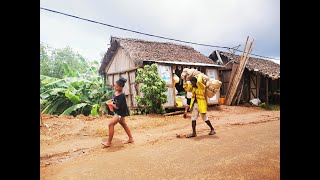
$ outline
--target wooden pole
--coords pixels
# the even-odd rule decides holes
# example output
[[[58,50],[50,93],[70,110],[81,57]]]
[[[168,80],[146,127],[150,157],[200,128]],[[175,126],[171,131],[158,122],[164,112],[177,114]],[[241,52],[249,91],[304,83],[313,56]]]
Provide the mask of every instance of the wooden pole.
[[[242,77],[241,84],[241,86],[240,91],[235,103],[237,105],[239,105],[240,100],[242,95],[242,93],[244,86],[244,77]]]
[[[246,41],[244,48],[244,50],[242,56],[244,55],[246,48],[249,37],[248,35]]]
[[[230,94],[231,87],[232,87],[235,76],[235,74],[236,74],[243,56],[244,56],[244,54],[246,50],[247,45],[249,37],[248,35],[245,43],[244,50],[241,57],[240,58],[239,62],[238,62],[239,64],[233,64],[231,74],[231,76],[228,84],[226,96],[226,98],[227,100]]]
[[[233,84],[230,87],[230,92],[226,100],[226,105],[231,105],[232,103],[237,90],[244,70],[249,56],[248,57],[249,51],[251,54],[252,50],[251,48],[254,41],[254,38],[251,42],[247,51],[243,51],[246,52],[244,56],[241,57],[240,63],[237,70],[235,75],[231,83]]]
[[[112,77],[112,82],[111,87],[113,87],[114,83],[114,78],[115,74],[113,74]]]
[[[255,40],[252,40],[247,51],[243,51],[245,52],[245,55],[241,57],[240,63],[238,67],[234,77],[231,83],[232,83],[230,87],[230,92],[226,100],[226,105],[231,105],[235,95],[238,88],[239,83],[241,79],[243,72],[245,68],[246,63],[248,59],[248,55],[250,51],[251,53],[251,48],[254,41]]]
[[[239,64],[233,64],[232,69],[231,76],[229,80],[228,86],[227,89],[226,98],[227,100],[230,92],[231,87],[230,89],[231,86],[232,88],[232,83],[236,73],[239,65],[243,56],[246,50],[247,45],[249,37],[248,35],[245,43],[244,50],[241,57],[240,58],[239,62],[238,62]]]
[[[231,74],[229,80],[229,81],[226,92],[226,100],[227,98],[228,97],[230,93],[230,89],[232,89],[230,87],[232,86],[232,82],[234,78],[234,76],[239,65],[240,64],[235,64],[235,62],[232,66]]]
[[[133,95],[131,87],[130,73],[127,71],[128,80],[129,90],[130,102],[130,106],[133,107]]]
[[[245,76],[244,78],[242,74],[242,86],[241,86],[239,99],[237,101],[236,105],[238,105],[240,101],[242,93],[244,86],[245,82],[244,84],[245,78]],[[247,62],[252,52],[253,46],[250,50],[249,55],[247,57],[246,62]],[[247,64],[243,65],[246,66],[246,65]],[[245,70],[245,67],[244,68]]]
[[[104,95],[106,92],[106,74],[104,72],[103,77],[103,87],[104,85],[103,90]]]

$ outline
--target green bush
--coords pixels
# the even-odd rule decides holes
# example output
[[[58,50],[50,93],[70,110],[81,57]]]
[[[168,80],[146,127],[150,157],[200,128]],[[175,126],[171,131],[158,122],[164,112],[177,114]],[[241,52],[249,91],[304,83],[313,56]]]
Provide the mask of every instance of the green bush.
[[[140,92],[144,95],[140,96],[136,96],[137,101],[139,106],[144,108],[143,112],[148,114],[151,113],[161,114],[165,113],[165,111],[163,107],[163,104],[167,102],[167,95],[163,94],[169,89],[166,86],[166,81],[162,80],[158,73],[158,68],[157,64],[152,64],[151,66],[149,65],[145,65],[143,69],[141,68],[140,67],[137,71],[136,83],[143,83],[140,88]]]

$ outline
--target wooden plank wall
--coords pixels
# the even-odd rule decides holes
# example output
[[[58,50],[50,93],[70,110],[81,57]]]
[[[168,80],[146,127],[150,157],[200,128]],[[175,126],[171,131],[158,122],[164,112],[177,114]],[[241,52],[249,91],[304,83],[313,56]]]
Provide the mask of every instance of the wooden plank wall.
[[[218,69],[214,68],[206,68],[206,72],[205,74],[211,79],[215,79],[219,80]],[[215,104],[219,104],[220,100],[220,92],[217,92],[216,95],[211,98],[207,98],[207,101],[209,105]]]
[[[135,97],[137,94],[138,93],[137,88],[135,84],[135,76],[136,70],[134,69],[132,70],[130,70],[130,71],[113,74],[108,74],[107,77],[107,85],[111,85],[111,86],[121,77],[122,77],[128,80],[127,81],[123,89],[123,91],[125,94],[127,99],[127,103],[129,107],[133,107],[137,106],[137,103]]]
[[[132,99],[132,104],[130,104],[131,106],[136,107],[137,107],[137,102],[135,96],[138,95],[138,91],[137,86],[135,82],[135,77],[136,73],[135,72],[137,71],[131,71],[130,73],[129,71],[130,87],[132,97],[131,101]]]
[[[107,85],[108,85],[112,86],[120,77],[120,76],[125,78],[128,80],[124,88],[124,92],[126,95],[127,99],[127,103],[130,108],[134,108],[138,106],[135,96],[140,95],[140,96],[144,95],[140,92],[139,91],[140,86],[141,88],[141,84],[137,84],[135,83],[136,75],[136,68],[132,69],[130,69],[127,71],[124,70],[123,72],[115,73],[109,73],[108,71],[107,78]],[[174,108],[175,106],[175,96],[174,92],[175,88],[172,83],[168,84],[167,83],[168,91],[165,93],[168,97],[168,102],[163,105],[166,108]],[[204,71],[206,71],[206,68],[202,67],[200,68],[199,66],[199,70]],[[209,104],[214,104],[218,103],[218,101],[214,101]],[[218,99],[220,96],[220,92],[216,94]],[[230,76],[231,71],[230,71],[227,76]],[[189,66],[187,67],[191,68],[195,67]],[[172,67],[170,67],[170,71],[172,71]],[[215,73],[217,77],[218,77],[218,73]],[[171,75],[171,79],[173,79],[172,73]],[[182,69],[185,67],[183,65]]]
[[[170,87],[168,87],[168,91],[163,94],[166,94],[168,97],[168,102],[163,105],[165,108],[170,107],[172,108],[175,104],[175,103],[174,88]]]
[[[225,97],[227,93],[228,88],[231,75],[231,70],[223,70],[222,72],[223,74],[223,78],[221,79],[222,85],[221,84],[221,89],[220,93],[221,91],[221,96],[224,96]]]
[[[163,70],[163,68],[168,67],[169,69],[170,76],[169,79],[170,82],[167,82],[166,87],[167,85],[168,89],[167,92],[163,93],[166,94],[168,96],[168,100],[163,106],[166,108],[174,108],[175,106],[175,87],[173,81],[173,72],[174,66],[173,66],[166,64],[158,64],[158,72],[161,78],[161,70]]]
[[[257,94],[257,78],[256,74],[252,73],[250,75],[250,100],[258,97]]]
[[[261,75],[256,73],[250,73],[250,100],[254,98],[259,98],[260,92],[259,93],[260,89],[261,79]]]
[[[135,66],[134,62],[131,59],[126,53],[125,50],[124,50],[120,47],[117,52],[110,64],[109,69],[107,66],[106,71],[108,73],[113,73],[128,70],[126,69],[134,68]]]

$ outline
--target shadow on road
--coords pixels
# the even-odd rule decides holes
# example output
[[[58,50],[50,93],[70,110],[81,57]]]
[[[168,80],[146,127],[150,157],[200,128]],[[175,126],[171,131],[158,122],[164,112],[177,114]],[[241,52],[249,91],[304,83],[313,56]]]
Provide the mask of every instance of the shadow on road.
[[[208,138],[213,139],[218,139],[220,138],[216,135],[201,135],[196,137],[190,138],[192,139],[196,141],[197,141]]]

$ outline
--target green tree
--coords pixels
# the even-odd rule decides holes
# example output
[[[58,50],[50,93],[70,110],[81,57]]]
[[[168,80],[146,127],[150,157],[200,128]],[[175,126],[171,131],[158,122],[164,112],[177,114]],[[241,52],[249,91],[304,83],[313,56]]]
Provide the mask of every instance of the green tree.
[[[58,78],[62,78],[66,77],[65,75],[65,71],[66,67],[65,64],[68,64],[68,67],[74,71],[76,71],[80,73],[82,73],[86,72],[89,66],[85,59],[78,53],[75,52],[69,47],[58,49],[53,49],[51,55],[49,55],[49,49],[50,49],[46,44],[42,43],[40,43],[40,74],[43,75]]]
[[[140,92],[144,95],[140,96],[136,96],[137,101],[139,106],[145,107],[146,113],[155,113],[160,114],[165,113],[165,111],[163,107],[163,104],[167,102],[167,96],[163,93],[167,91],[166,82],[162,80],[158,73],[158,68],[157,64],[152,64],[151,66],[149,65],[144,66],[144,69],[140,68],[137,71],[136,83],[143,83],[140,89]]]
[[[50,76],[50,68],[51,70],[50,64],[51,60],[49,54],[48,55],[49,46],[44,43],[40,43],[40,74]]]
[[[60,78],[66,77],[64,75],[64,70],[65,64],[69,64],[67,65],[72,69],[81,73],[85,72],[88,66],[88,65],[84,58],[79,54],[74,52],[70,47],[65,47],[67,48],[57,49],[53,50],[52,55],[53,66],[54,76],[51,77],[55,77]]]
[[[103,77],[98,75],[98,68],[100,64],[98,61],[93,61],[87,62],[80,54],[76,53],[69,47],[51,50],[50,46],[40,42],[40,108],[43,113],[61,115],[76,115],[80,114],[96,116],[103,113],[106,109],[105,102],[111,98],[113,91],[105,86]]]

